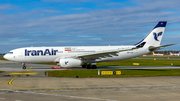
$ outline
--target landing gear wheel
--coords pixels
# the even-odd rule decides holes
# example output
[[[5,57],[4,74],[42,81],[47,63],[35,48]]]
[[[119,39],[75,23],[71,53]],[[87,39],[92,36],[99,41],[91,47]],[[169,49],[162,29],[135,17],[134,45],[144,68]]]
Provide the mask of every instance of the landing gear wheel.
[[[22,63],[22,65],[23,67],[21,68],[25,70],[26,68],[25,63]]]
[[[82,65],[82,68],[86,68],[88,66],[86,65]]]
[[[96,65],[92,65],[92,69],[96,69],[98,67]]]
[[[22,69],[26,69],[26,66],[23,66]]]
[[[87,65],[87,69],[91,69],[91,65]]]

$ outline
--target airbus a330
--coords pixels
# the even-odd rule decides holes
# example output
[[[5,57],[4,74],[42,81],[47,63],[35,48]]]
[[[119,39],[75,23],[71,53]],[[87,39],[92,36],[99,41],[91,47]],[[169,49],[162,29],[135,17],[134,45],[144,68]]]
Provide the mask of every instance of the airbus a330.
[[[55,62],[59,66],[62,68],[76,67],[81,66],[84,68],[91,69],[95,69],[97,68],[96,63],[99,62],[108,61],[112,61],[123,60],[128,59],[146,54],[150,52],[164,48],[164,47],[173,45],[175,44],[161,45],[160,45],[164,32],[167,21],[160,21],[149,33],[143,40],[138,43],[134,45],[124,46],[78,46],[58,47],[27,47],[15,49],[4,55],[4,58],[11,61],[20,62],[23,64],[23,69],[26,69],[25,63],[50,63]]]

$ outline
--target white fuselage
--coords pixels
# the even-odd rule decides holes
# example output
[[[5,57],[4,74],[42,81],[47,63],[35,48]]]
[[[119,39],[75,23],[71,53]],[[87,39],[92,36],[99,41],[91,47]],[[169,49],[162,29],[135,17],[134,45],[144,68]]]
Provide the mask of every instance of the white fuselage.
[[[71,56],[75,56],[79,54],[91,53],[96,52],[100,52],[110,50],[123,50],[132,48],[135,46],[71,46],[67,47],[30,47],[20,48],[12,50],[7,54],[4,57],[9,60],[18,62],[27,63],[45,63],[58,62],[59,60],[56,61],[57,58],[61,58]],[[109,61],[114,61],[128,59],[145,54],[149,53],[151,51],[147,50],[149,49],[144,47],[142,48],[137,49],[121,52],[119,52],[117,56],[113,56],[101,57],[98,59],[94,60],[94,62]],[[88,62],[88,61],[89,60],[85,61]]]
[[[180,52],[178,55],[178,53],[174,53],[174,54],[170,52],[170,55],[173,56],[180,56]]]

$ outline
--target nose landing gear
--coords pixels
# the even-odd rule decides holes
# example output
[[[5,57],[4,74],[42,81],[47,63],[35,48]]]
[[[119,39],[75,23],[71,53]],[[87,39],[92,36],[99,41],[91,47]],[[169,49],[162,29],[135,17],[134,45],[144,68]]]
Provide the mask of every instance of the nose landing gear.
[[[25,70],[26,68],[25,63],[22,63],[22,65],[23,67],[21,68]]]

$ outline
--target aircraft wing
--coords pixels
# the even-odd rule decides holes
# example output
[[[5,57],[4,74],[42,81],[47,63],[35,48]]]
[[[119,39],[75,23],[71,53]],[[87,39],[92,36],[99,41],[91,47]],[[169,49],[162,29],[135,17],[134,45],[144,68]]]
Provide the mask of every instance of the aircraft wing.
[[[84,54],[80,54],[76,55],[76,58],[89,59],[97,59],[107,57],[118,56],[118,54],[116,53],[127,51],[137,49],[142,47],[135,47],[131,48],[122,50],[112,50],[99,52],[89,53]],[[152,51],[164,48],[165,47],[174,45],[176,44],[167,44],[169,45],[156,46],[158,47],[151,46],[150,45],[149,50]]]
[[[119,55],[117,53],[121,52],[126,51],[137,49],[139,48],[133,47],[135,48],[131,48],[122,50],[114,50],[104,51],[91,53],[81,54],[76,55],[76,58],[87,59],[96,59],[108,57],[117,56]]]
[[[83,59],[87,60],[85,59],[89,60],[93,60],[101,58],[110,57],[114,56],[118,56],[117,52],[118,54],[120,52],[127,51],[137,49],[140,47],[136,48],[138,47],[134,47],[132,48],[121,50],[115,49],[117,50],[110,50],[98,52],[94,52],[81,54],[73,55],[68,55],[60,57],[59,57],[53,61],[55,62],[59,62],[59,59],[66,58],[76,58]]]
[[[166,44],[168,45],[156,46],[158,47],[150,46],[149,49],[151,51],[153,51],[161,49],[165,47],[174,45],[176,44]]]

